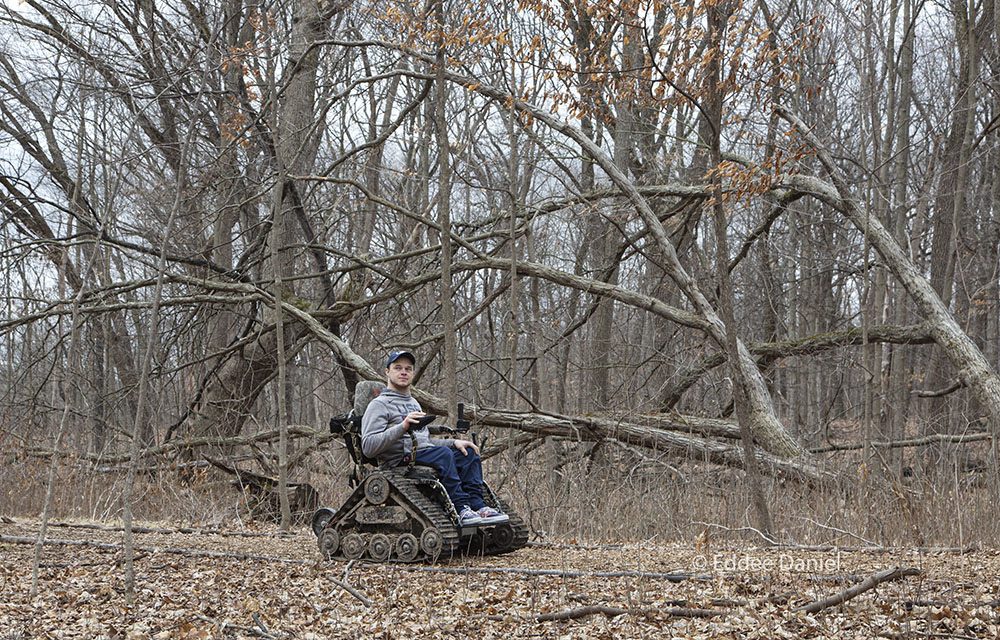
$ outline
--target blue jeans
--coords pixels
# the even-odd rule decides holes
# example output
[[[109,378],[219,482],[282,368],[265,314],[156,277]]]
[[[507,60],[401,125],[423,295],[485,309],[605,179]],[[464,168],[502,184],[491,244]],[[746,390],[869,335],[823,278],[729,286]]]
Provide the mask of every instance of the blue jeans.
[[[466,455],[454,447],[441,446],[418,448],[415,459],[416,463],[431,466],[435,469],[442,484],[457,510],[461,510],[466,505],[477,511],[485,506],[482,496],[482,469],[480,456],[469,448]]]

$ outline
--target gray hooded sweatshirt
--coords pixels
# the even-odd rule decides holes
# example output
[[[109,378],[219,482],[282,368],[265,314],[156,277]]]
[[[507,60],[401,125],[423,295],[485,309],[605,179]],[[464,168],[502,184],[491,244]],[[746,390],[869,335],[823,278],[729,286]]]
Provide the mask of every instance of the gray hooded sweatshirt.
[[[409,436],[402,426],[402,422],[410,412],[422,410],[418,402],[409,394],[400,393],[387,387],[368,404],[363,417],[361,445],[364,456],[378,459],[381,466],[386,467],[398,466],[411,452],[412,444]],[[453,446],[454,439],[432,439],[427,427],[411,430],[416,437],[418,450],[436,446]]]

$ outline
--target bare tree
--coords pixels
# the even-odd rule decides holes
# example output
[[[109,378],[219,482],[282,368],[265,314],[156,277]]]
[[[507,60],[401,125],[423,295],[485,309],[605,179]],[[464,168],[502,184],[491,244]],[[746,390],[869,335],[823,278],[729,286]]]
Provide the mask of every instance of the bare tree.
[[[995,7],[968,4],[933,13],[911,2],[862,3],[860,15],[836,2],[654,5],[603,2],[412,6],[287,3],[279,5],[72,5],[59,0],[28,0],[22,10],[4,9],[0,64],[2,263],[6,270],[4,415],[31,414],[30,426],[4,424],[32,455],[52,455],[69,445],[94,462],[240,451],[287,484],[311,447],[293,442],[304,426],[345,405],[359,379],[374,379],[385,348],[401,345],[422,352],[418,381],[431,409],[453,418],[459,394],[491,429],[503,430],[551,462],[582,441],[596,461],[605,440],[740,467],[785,471],[806,482],[827,482],[830,476],[806,450],[856,437],[871,444],[904,439],[938,419],[949,432],[996,418],[998,256]],[[54,328],[81,294],[80,329],[95,345],[68,356]],[[72,444],[54,445],[65,410]],[[894,447],[896,476],[913,453]],[[719,8],[731,11],[735,28],[721,29]],[[97,245],[93,269],[80,266]],[[737,446],[743,424],[753,436]]]

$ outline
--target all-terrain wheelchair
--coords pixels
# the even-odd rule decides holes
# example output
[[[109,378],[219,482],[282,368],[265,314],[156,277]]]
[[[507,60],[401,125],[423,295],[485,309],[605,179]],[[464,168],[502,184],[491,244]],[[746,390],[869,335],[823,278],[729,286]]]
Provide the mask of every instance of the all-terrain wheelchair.
[[[330,419],[331,433],[342,435],[354,465],[349,480],[354,490],[339,509],[319,508],[314,515],[312,525],[321,554],[326,558],[408,562],[432,562],[459,554],[505,554],[527,544],[527,527],[523,519],[511,511],[509,505],[499,499],[484,480],[483,498],[487,505],[508,514],[509,521],[488,525],[461,526],[457,513],[433,468],[412,463],[412,454],[409,463],[393,468],[379,468],[378,462],[364,455],[361,448],[361,421],[368,404],[384,388],[380,382],[365,381],[356,385],[354,409],[349,415]],[[455,433],[466,433],[471,425],[462,417],[462,405],[459,405],[457,428],[431,427],[432,433],[446,430]]]

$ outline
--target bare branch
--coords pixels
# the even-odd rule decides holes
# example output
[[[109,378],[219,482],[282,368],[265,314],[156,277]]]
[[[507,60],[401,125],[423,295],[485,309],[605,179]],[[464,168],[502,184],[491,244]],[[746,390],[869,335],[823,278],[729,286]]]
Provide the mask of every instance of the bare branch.
[[[885,582],[900,579],[904,577],[921,575],[921,571],[916,568],[907,568],[898,567],[873,574],[861,583],[828,598],[795,608],[795,611],[802,611],[806,613],[816,613],[824,609],[841,604]]]

